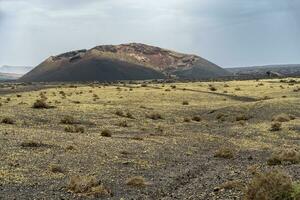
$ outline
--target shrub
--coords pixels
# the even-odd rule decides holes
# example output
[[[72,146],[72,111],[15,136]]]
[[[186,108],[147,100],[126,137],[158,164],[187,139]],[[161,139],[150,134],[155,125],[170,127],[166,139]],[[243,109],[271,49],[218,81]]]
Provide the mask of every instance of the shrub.
[[[213,91],[217,91],[217,88],[213,86],[209,86],[209,90]]]
[[[114,113],[118,116],[123,117],[125,116],[123,111],[119,110],[118,110]]]
[[[268,164],[271,165],[280,165],[284,163],[291,164],[296,164],[300,163],[300,152],[297,151],[293,149],[286,149],[273,153],[272,155],[268,160]]]
[[[71,177],[67,186],[68,190],[77,194],[83,194],[89,196],[93,196],[96,198],[98,198],[104,196],[110,196],[112,192],[93,177],[83,176],[74,176],[72,177]]]
[[[299,200],[300,198],[300,183],[294,183],[293,186],[293,190],[291,195],[294,200]]]
[[[133,177],[127,180],[126,184],[133,187],[144,187],[146,186],[146,182],[144,178],[140,176],[135,176],[137,177]]]
[[[4,117],[6,118],[3,118],[1,122],[5,124],[11,124],[9,125],[15,124],[15,120],[9,117]]]
[[[231,148],[226,147],[222,147],[216,151],[214,155],[214,157],[223,158],[229,159],[234,157],[234,150]]]
[[[246,121],[252,118],[251,117],[251,116],[243,114],[236,116],[236,121]]]
[[[66,171],[63,169],[64,168],[59,165],[50,165],[49,170],[54,173],[63,173]]]
[[[74,118],[75,117],[69,116],[65,116],[61,119],[61,123],[64,124],[76,124],[76,122]]]
[[[127,112],[126,115],[126,117],[131,119],[135,119],[133,115],[129,112]]]
[[[293,200],[293,197],[292,197],[294,189],[293,188],[293,184],[291,179],[289,176],[282,172],[277,170],[273,170],[275,171],[268,172],[264,174],[260,173],[255,176],[251,181],[247,187],[246,191],[245,192],[245,199],[248,200]]]
[[[200,116],[194,116],[192,119],[193,121],[200,122],[202,120]]]
[[[122,127],[129,127],[128,123],[126,122],[128,121],[123,121],[118,124],[118,125]]]
[[[145,116],[150,119],[155,120],[163,119],[164,118],[160,115],[162,114],[157,113],[153,113]]]
[[[282,124],[278,122],[274,123],[272,123],[270,129],[268,130],[273,131],[280,131],[282,126]]]
[[[184,101],[183,100],[182,105],[189,105],[189,102],[188,101]]]
[[[184,120],[182,121],[187,122],[191,122],[191,119],[189,118],[184,118]]]
[[[101,134],[102,137],[112,137],[112,134],[110,130],[106,129],[102,131]]]
[[[78,126],[74,125],[76,126],[68,126],[64,128],[65,132],[74,133],[84,133],[85,131],[84,127],[80,126]]]
[[[290,115],[284,114],[279,114],[281,115],[274,116],[272,119],[272,121],[283,122],[287,122],[291,120],[292,119],[294,118],[289,116]]]
[[[45,147],[49,145],[39,142],[32,141],[28,141],[27,142],[23,142],[19,145],[22,147],[25,148],[34,148]]]
[[[33,108],[38,109],[46,109],[53,108],[47,104],[44,100],[40,99],[36,100],[37,101],[33,104]]]

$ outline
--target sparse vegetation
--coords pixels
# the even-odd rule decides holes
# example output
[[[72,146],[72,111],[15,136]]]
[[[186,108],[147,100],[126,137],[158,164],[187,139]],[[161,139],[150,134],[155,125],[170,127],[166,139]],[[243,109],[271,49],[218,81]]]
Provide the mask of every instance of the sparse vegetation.
[[[75,117],[69,116],[65,116],[61,119],[61,123],[64,124],[70,124],[68,125],[76,124],[77,123],[75,119],[73,118]]]
[[[7,124],[11,124],[9,125],[15,124],[15,120],[9,117],[6,117],[2,119],[1,122],[2,123]]]
[[[232,148],[226,147],[222,147],[220,148],[215,152],[214,157],[223,158],[230,159],[234,157],[234,150]]]
[[[106,137],[112,137],[112,132],[110,130],[106,129],[101,132],[101,136]]]
[[[291,200],[299,198],[299,147],[298,143],[300,115],[299,93],[292,92],[296,85],[290,86],[275,78],[271,80],[250,81],[178,82],[178,80],[169,80],[147,81],[148,87],[140,87],[143,81],[136,81],[130,85],[125,81],[114,83],[76,83],[76,87],[60,83],[52,83],[50,87],[45,83],[35,83],[29,86],[18,86],[16,90],[10,91],[11,83],[5,83],[6,87],[2,88],[0,83],[0,130],[1,161],[0,174],[0,196],[18,199],[36,198],[45,199],[59,198],[70,199],[122,199],[159,199],[168,198],[173,199],[198,198],[197,194],[201,194],[200,199],[241,199],[248,194],[249,182],[255,175],[275,169],[287,170],[292,181]],[[49,106],[56,105],[56,109],[45,110],[31,108],[36,99],[42,100]],[[6,116],[15,121],[14,126],[1,123]],[[70,186],[67,179],[73,175],[81,175]],[[272,192],[265,185],[256,188],[267,188],[254,193],[259,194]],[[217,88],[217,92],[211,92],[208,88],[208,83]],[[270,131],[272,124],[280,123],[279,128],[273,127],[277,132]],[[273,184],[272,188],[277,186],[272,180],[264,183]],[[93,185],[90,177],[98,177]],[[264,96],[270,96],[271,100],[263,101]],[[201,183],[201,190],[193,184]],[[256,87],[257,83],[263,83],[264,86]],[[82,127],[84,132],[77,130],[76,127]],[[238,93],[234,90],[238,87],[242,88]],[[172,90],[171,85],[175,85],[176,89]],[[134,179],[139,175],[141,179]],[[164,89],[170,89],[168,93]],[[229,93],[223,93],[224,89]],[[280,84],[285,88],[281,89]]]
[[[272,123],[270,129],[270,131],[280,131],[282,128],[282,124],[278,122],[274,123]]]
[[[199,122],[203,119],[199,116],[194,116],[192,119],[194,121]]]
[[[134,187],[146,187],[147,184],[146,183],[145,179],[141,176],[137,176],[135,177],[129,178],[126,183],[128,185]]]
[[[272,155],[268,160],[268,164],[271,165],[280,165],[285,163],[286,164],[296,164],[300,163],[300,152],[293,149],[283,149],[285,150],[278,151],[272,154]]]
[[[38,109],[46,109],[53,108],[53,107],[48,105],[45,101],[46,100],[41,99],[37,99],[39,100],[35,100],[37,101],[33,104],[33,108]]]
[[[64,130],[66,131],[64,132],[73,133],[84,133],[85,132],[85,128],[82,126],[74,125],[76,126],[66,126]]]
[[[149,114],[145,116],[150,119],[155,120],[163,119],[162,115],[158,113],[151,113],[153,114]]]
[[[68,190],[77,194],[80,194],[88,196],[92,196],[96,198],[98,198],[106,196],[111,196],[111,191],[106,187],[99,182],[101,181],[97,181],[95,177],[81,176],[72,176],[69,181],[68,185],[67,186]]]
[[[269,171],[271,172],[257,174],[252,180],[247,187],[247,189],[245,195],[245,199],[248,200],[263,200],[261,199],[268,200],[298,200],[292,197],[294,196],[295,198],[295,193],[293,183],[290,177],[283,172],[275,170],[276,171]]]

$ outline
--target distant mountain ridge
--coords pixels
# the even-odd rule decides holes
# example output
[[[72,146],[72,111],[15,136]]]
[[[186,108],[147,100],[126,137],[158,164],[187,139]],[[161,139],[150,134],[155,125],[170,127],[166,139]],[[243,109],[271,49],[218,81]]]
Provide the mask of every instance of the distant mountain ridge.
[[[243,75],[262,76],[267,74],[268,73],[275,73],[279,74],[283,76],[300,76],[300,64],[287,64],[283,65],[273,65],[257,66],[247,67],[229,68],[225,68],[229,71],[235,75],[239,76]]]
[[[52,81],[103,81],[126,80],[157,79],[165,78],[171,76],[175,76],[179,78],[191,79],[212,78],[230,75],[230,73],[211,62],[198,56],[180,53],[173,51],[138,43],[129,43],[131,44],[111,45],[105,45],[97,46],[89,50],[81,50],[73,51],[50,57],[20,79],[20,81],[28,81],[32,82],[37,81],[43,82]]]
[[[4,73],[19,74],[23,75],[27,73],[35,67],[21,66],[14,66],[2,65],[4,66],[0,67],[0,73]]]
[[[16,80],[22,76],[22,75],[17,74],[5,73],[0,73],[0,81],[7,81]]]

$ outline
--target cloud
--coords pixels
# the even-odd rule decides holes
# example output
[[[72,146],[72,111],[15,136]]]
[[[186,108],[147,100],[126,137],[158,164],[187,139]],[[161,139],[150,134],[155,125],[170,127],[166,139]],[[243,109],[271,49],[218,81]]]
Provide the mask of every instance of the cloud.
[[[141,42],[189,53],[195,53],[212,60],[218,64],[227,66],[236,65],[268,64],[274,62],[300,62],[299,58],[294,54],[299,53],[299,47],[295,46],[300,42],[299,36],[300,2],[296,0],[265,0],[255,1],[227,0],[163,0],[157,1],[135,0],[53,0],[49,1],[41,0],[0,0],[0,41],[1,45],[0,64],[36,65],[48,56],[74,49],[88,48],[102,44],[113,44],[129,42]]]

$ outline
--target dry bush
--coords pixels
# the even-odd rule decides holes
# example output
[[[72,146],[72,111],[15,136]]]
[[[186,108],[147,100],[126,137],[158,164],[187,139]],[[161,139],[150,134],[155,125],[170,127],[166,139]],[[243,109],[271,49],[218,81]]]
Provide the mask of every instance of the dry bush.
[[[106,129],[102,131],[101,134],[102,137],[112,137],[112,132],[110,130]]]
[[[272,118],[272,121],[283,122],[287,122],[291,120],[295,119],[295,116],[291,115],[292,116],[283,113],[282,114],[275,116]]]
[[[129,127],[128,123],[126,122],[128,121],[121,121],[118,125],[121,127]]]
[[[75,117],[69,116],[65,116],[61,119],[61,123],[64,124],[70,124],[68,125],[76,124],[77,123],[75,119],[73,118]]]
[[[38,109],[47,109],[52,108],[54,107],[49,105],[44,101],[46,100],[40,99],[36,100],[37,101],[33,104],[33,108]]]
[[[149,114],[145,116],[150,119],[155,120],[163,119],[162,115],[158,113],[151,113],[153,114]]]
[[[200,116],[194,116],[192,119],[193,121],[200,122],[202,120]]]
[[[251,117],[251,116],[243,114],[241,114],[235,117],[237,118],[234,120],[239,121],[246,121],[252,118]]]
[[[75,125],[76,126],[66,126],[64,130],[66,131],[64,132],[73,133],[84,133],[85,131],[84,127],[83,126],[79,126]]]
[[[182,105],[189,105],[189,102],[188,101],[184,101],[183,100]]]
[[[183,121],[186,122],[191,122],[191,119],[186,117],[185,117]]]
[[[49,166],[49,170],[54,173],[64,173],[65,171],[62,166],[54,164],[53,164]]]
[[[9,125],[15,124],[15,120],[9,117],[6,117],[2,119],[1,122],[2,123],[7,124],[11,124]]]
[[[128,185],[134,187],[146,187],[147,184],[145,180],[142,176],[135,176],[137,177],[133,177],[127,180],[126,183]]]
[[[112,194],[110,190],[98,181],[94,177],[82,176],[74,176],[72,177],[71,177],[67,186],[68,190],[74,193],[88,196],[92,196],[96,198],[107,196],[111,196]]]
[[[226,147],[222,147],[220,148],[215,152],[214,157],[223,158],[230,159],[234,157],[234,149],[232,148]]]
[[[274,122],[276,123],[272,123],[270,129],[268,130],[273,131],[280,131],[282,128],[282,124],[278,122]]]
[[[264,174],[262,173],[257,174],[251,181],[248,185],[247,188],[245,192],[245,200],[296,200],[298,199],[293,199],[293,196],[294,190],[292,181],[290,177],[281,171],[275,170],[274,171],[268,172]]]
[[[46,147],[50,145],[48,145],[40,142],[32,141],[25,141],[27,142],[22,142],[20,145],[21,147],[26,148],[33,148]]]
[[[300,152],[293,149],[286,149],[276,152],[274,152],[270,158],[268,160],[268,164],[271,165],[291,164],[296,164],[300,163]]]
[[[217,88],[211,85],[209,87],[210,92],[211,91],[217,91]]]
[[[118,109],[115,113],[117,116],[124,117],[125,115],[123,111],[119,110]]]
[[[127,112],[126,115],[127,118],[131,119],[135,119],[135,117],[129,112]]]

